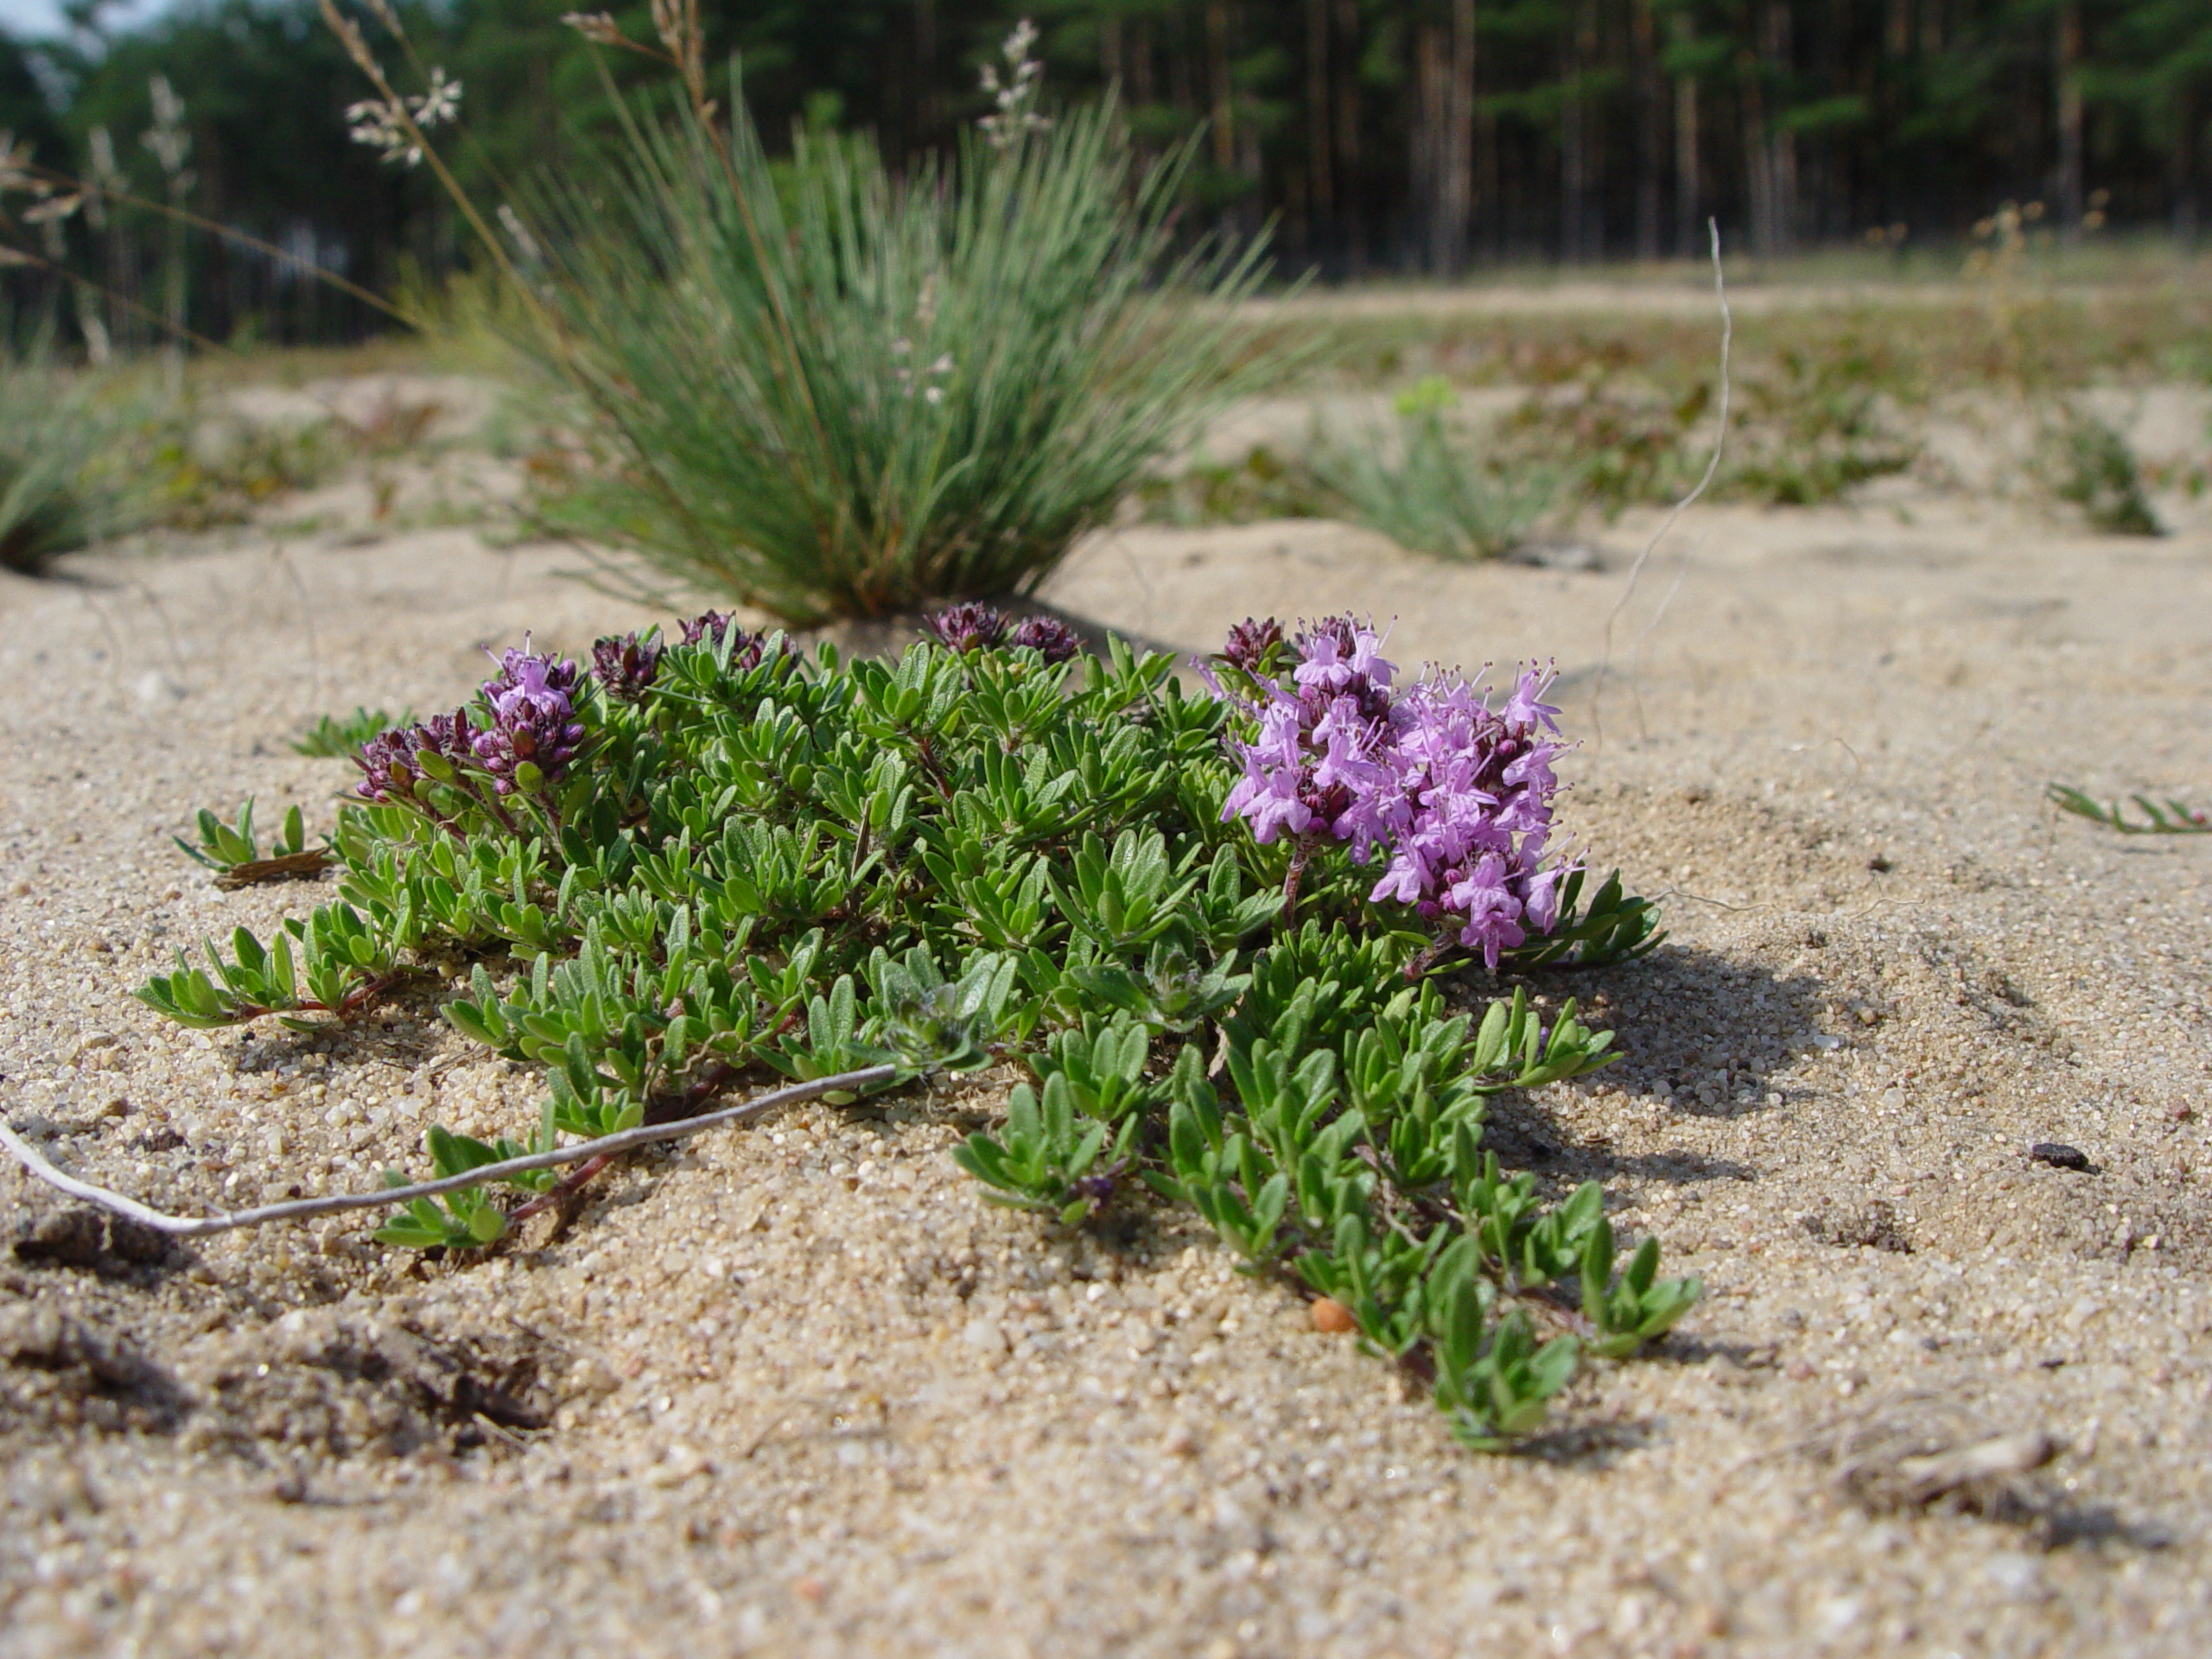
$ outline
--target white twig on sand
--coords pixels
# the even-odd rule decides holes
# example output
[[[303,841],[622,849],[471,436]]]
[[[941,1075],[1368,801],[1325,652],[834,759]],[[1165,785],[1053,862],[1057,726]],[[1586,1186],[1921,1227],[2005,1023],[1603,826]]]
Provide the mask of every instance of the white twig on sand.
[[[688,1137],[715,1127],[744,1122],[779,1108],[844,1090],[857,1090],[893,1079],[897,1068],[885,1065],[814,1079],[770,1092],[738,1105],[671,1123],[642,1126],[576,1144],[486,1165],[439,1179],[381,1190],[302,1199],[196,1217],[169,1215],[108,1189],[71,1177],[53,1165],[5,1122],[0,1120],[0,1142],[32,1175],[60,1191],[173,1236],[196,1237],[279,1221],[302,1219],[341,1211],[388,1206],[480,1185],[491,1180]]]
[[[1609,666],[1614,626],[1634,595],[1642,573],[1652,554],[1687,510],[1700,499],[1716,475],[1725,453],[1731,401],[1730,363],[1732,341],[1732,316],[1726,296],[1717,219],[1709,219],[1710,256],[1713,270],[1714,286],[1722,321],[1718,422],[1714,447],[1706,470],[1695,486],[1675,504],[1631,565],[1626,586],[1605,622],[1602,653],[1592,690],[1592,716],[1594,741],[1603,747],[1601,702]]]
[[[1687,576],[1703,540],[1702,537],[1685,550],[1672,582],[1631,646],[1627,677],[1637,711],[1640,738],[1648,741],[1649,735],[1640,690],[1640,671],[1643,646],[1662,621]]]

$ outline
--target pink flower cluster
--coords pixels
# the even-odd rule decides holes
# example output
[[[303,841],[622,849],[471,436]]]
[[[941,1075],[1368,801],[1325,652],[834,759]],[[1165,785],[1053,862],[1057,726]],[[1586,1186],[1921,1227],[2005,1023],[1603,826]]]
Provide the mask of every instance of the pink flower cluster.
[[[1551,764],[1566,746],[1556,739],[1555,709],[1540,701],[1548,680],[1531,666],[1501,709],[1456,671],[1440,671],[1395,690],[1395,665],[1381,656],[1382,640],[1372,626],[1340,615],[1300,628],[1290,685],[1255,677],[1260,700],[1241,704],[1260,728],[1255,740],[1232,743],[1245,773],[1230,794],[1223,816],[1245,817],[1262,843],[1281,836],[1347,842],[1359,864],[1382,852],[1388,864],[1370,899],[1405,905],[1495,969],[1500,952],[1557,925],[1559,883],[1572,864],[1543,865],[1557,784]]]
[[[480,765],[493,776],[495,792],[503,796],[515,792],[517,768],[526,763],[533,766],[546,782],[558,780],[583,743],[586,728],[575,719],[575,700],[580,677],[575,664],[529,652],[526,635],[524,649],[508,649],[499,659],[500,673],[482,689],[492,712],[491,724],[474,739],[473,749]]]

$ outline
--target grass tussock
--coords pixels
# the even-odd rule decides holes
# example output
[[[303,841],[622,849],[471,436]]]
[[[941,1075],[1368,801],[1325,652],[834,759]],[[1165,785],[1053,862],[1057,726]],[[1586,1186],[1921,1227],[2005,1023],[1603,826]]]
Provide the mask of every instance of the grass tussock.
[[[1516,461],[1451,418],[1457,395],[1441,378],[1431,378],[1396,399],[1393,429],[1322,429],[1317,435],[1312,463],[1313,474],[1339,517],[1378,531],[1407,550],[1452,561],[1474,561],[1504,556],[1555,515],[1576,475],[1573,467],[1540,458]]]
[[[143,505],[131,470],[118,451],[118,440],[135,425],[130,412],[95,383],[44,365],[0,355],[0,567],[21,575],[43,575],[60,556],[135,526]]]
[[[669,585],[741,599],[792,622],[899,613],[934,599],[1027,592],[1116,507],[1142,473],[1274,363],[1239,350],[1236,306],[1261,275],[1255,255],[1215,247],[1177,252],[1171,219],[1184,171],[1179,156],[1136,170],[1112,106],[1075,112],[1051,127],[974,137],[952,162],[895,181],[865,144],[799,137],[790,162],[772,165],[741,111],[726,130],[693,116],[664,129],[636,124],[609,180],[556,185],[543,237],[531,238],[552,332],[531,336],[536,359],[572,392],[582,451],[540,496],[542,518],[579,539],[633,550],[652,577],[614,568],[628,586]]]

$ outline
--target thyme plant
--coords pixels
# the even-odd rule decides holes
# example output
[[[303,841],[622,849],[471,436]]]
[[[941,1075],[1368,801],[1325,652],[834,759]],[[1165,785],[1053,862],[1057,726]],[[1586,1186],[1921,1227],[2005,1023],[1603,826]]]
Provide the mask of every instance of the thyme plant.
[[[1339,616],[1287,637],[1272,622],[1243,625],[1188,696],[1161,655],[1080,658],[1071,632],[968,604],[950,608],[893,664],[802,652],[710,612],[673,634],[601,639],[586,666],[523,646],[462,709],[371,737],[333,836],[338,896],[264,940],[244,930],[137,993],[186,1026],[348,1021],[425,968],[466,965],[442,1014],[467,1039],[545,1072],[541,1118],[495,1144],[434,1128],[427,1152],[441,1178],[702,1110],[747,1078],[868,1079],[864,1093],[995,1065],[1012,1082],[1004,1122],[971,1135],[954,1155],[990,1199],[1076,1228],[1147,1192],[1193,1207],[1257,1274],[1286,1275],[1347,1309],[1366,1344],[1425,1375],[1464,1442],[1496,1448],[1535,1427],[1584,1354],[1624,1357],[1669,1327],[1699,1295],[1695,1281],[1661,1281],[1652,1240],[1621,1262],[1594,1183],[1554,1206],[1481,1147],[1486,1102],[1607,1065],[1612,1043],[1565,1001],[1546,1022],[1525,990],[1470,1008],[1439,970],[1482,963],[1512,970],[1630,957],[1656,944],[1653,912],[1611,879],[1593,891],[1551,844],[1557,737],[1533,671],[1497,709],[1455,673],[1399,684],[1373,629]],[[588,1178],[604,1158],[412,1201],[378,1235],[397,1245],[480,1249]]]

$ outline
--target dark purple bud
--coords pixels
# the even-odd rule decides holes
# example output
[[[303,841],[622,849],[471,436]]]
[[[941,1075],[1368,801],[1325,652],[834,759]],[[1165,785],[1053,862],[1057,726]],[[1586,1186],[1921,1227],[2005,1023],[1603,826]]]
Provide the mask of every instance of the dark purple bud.
[[[978,601],[968,601],[951,606],[929,617],[927,626],[937,639],[951,651],[963,655],[999,646],[1007,634],[1007,620],[995,608]]]
[[[1023,620],[1012,632],[1009,642],[1014,647],[1033,649],[1040,652],[1048,664],[1056,664],[1070,661],[1081,652],[1081,639],[1073,628],[1058,619],[1038,615]]]
[[[1114,1198],[1121,1178],[1127,1173],[1127,1164],[1118,1161],[1090,1174],[1080,1178],[1071,1183],[1069,1190],[1073,1196],[1086,1201],[1094,1216]]]
[[[738,627],[733,614],[709,611],[697,618],[680,622],[685,645],[720,649],[727,637],[730,641],[728,663],[731,669],[741,671],[755,667],[762,661],[769,635]],[[784,645],[784,654],[788,657],[796,653],[787,639]]]
[[[656,678],[661,647],[657,639],[642,637],[634,632],[624,636],[603,638],[594,644],[594,674],[609,696],[626,702],[639,702]]]
[[[1273,675],[1274,657],[1283,644],[1282,626],[1272,617],[1263,620],[1248,618],[1230,629],[1221,656],[1232,666],[1257,677],[1268,677]]]
[[[412,804],[416,747],[407,728],[391,728],[368,740],[353,760],[365,775],[354,790],[360,798],[385,804]]]
[[[365,774],[355,791],[362,798],[389,804],[413,804],[417,780],[426,774],[438,781],[448,781],[452,769],[474,765],[474,732],[464,711],[457,711],[410,728],[392,728],[368,741],[354,760]]]
[[[710,610],[696,618],[680,622],[685,645],[696,645],[703,643],[718,647],[735,619],[731,615]]]

